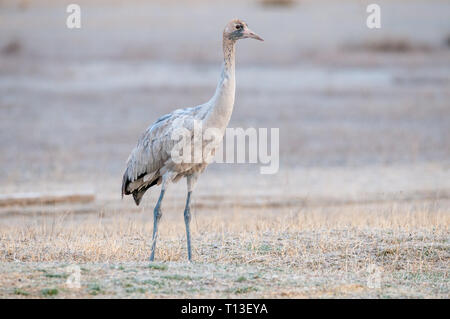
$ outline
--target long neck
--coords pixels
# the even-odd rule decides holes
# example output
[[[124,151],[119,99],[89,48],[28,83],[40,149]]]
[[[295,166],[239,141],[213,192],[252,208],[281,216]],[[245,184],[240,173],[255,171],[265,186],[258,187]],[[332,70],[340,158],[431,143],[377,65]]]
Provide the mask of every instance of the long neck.
[[[224,61],[222,67],[222,71],[220,79],[214,95],[210,101],[210,108],[205,119],[205,125],[208,127],[212,127],[224,130],[228,124],[233,110],[235,95],[235,42],[224,37],[223,44]]]

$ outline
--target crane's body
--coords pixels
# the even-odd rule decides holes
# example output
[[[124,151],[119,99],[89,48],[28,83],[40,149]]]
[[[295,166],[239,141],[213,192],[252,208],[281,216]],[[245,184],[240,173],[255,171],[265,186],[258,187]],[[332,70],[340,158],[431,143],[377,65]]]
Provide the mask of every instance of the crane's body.
[[[191,260],[190,221],[190,204],[191,194],[199,176],[205,169],[209,163],[206,156],[202,156],[201,161],[178,161],[173,158],[172,152],[178,141],[173,138],[177,130],[182,129],[188,134],[186,141],[191,142],[195,137],[194,128],[195,123],[201,123],[202,130],[214,129],[222,140],[233,110],[235,95],[235,44],[238,39],[251,37],[259,40],[263,40],[250,30],[245,23],[239,20],[234,20],[227,24],[223,34],[223,45],[224,61],[222,67],[221,77],[213,97],[204,104],[194,107],[176,110],[161,117],[146,130],[129,156],[122,184],[122,196],[132,194],[137,206],[146,192],[152,186],[162,184],[161,193],[154,211],[154,223],[152,249],[150,259],[154,259],[158,222],[161,216],[161,204],[168,183],[177,181],[186,176],[188,192],[184,216],[186,225],[188,252],[188,259]],[[205,143],[201,142],[202,154],[208,152],[213,154],[219,143],[208,145],[208,151]]]

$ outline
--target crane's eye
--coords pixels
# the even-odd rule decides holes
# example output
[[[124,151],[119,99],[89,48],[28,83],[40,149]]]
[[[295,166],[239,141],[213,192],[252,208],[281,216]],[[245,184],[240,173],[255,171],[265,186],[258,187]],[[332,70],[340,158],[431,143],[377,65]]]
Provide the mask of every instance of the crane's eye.
[[[236,30],[240,30],[244,27],[243,26],[239,24],[240,25],[236,25],[235,29],[236,27]]]

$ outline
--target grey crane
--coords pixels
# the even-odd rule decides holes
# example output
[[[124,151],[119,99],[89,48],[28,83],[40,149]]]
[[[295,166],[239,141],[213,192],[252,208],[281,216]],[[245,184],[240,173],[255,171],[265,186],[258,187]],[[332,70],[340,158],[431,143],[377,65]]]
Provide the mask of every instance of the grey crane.
[[[238,39],[252,38],[262,41],[264,40],[249,29],[247,24],[243,21],[235,19],[227,24],[223,32],[223,48],[224,60],[220,79],[214,95],[208,102],[194,107],[176,110],[157,119],[143,134],[129,156],[126,169],[123,176],[122,189],[122,195],[132,195],[137,206],[139,204],[144,194],[150,187],[161,184],[161,192],[154,210],[154,221],[150,260],[154,260],[159,221],[162,215],[161,206],[167,186],[171,182],[175,182],[185,176],[187,180],[187,196],[184,217],[186,229],[188,259],[190,262],[192,257],[191,248],[190,223],[191,218],[190,209],[191,194],[199,176],[205,169],[210,162],[202,157],[201,161],[184,160],[180,161],[173,158],[173,150],[179,141],[174,136],[177,130],[181,128],[187,132],[187,142],[191,142],[194,138],[194,122],[200,122],[203,130],[215,129],[221,140],[228,124],[233,110],[235,95],[235,45]],[[212,155],[219,144],[217,140],[213,145],[209,145],[210,155]],[[206,144],[202,141],[200,146],[204,149]]]

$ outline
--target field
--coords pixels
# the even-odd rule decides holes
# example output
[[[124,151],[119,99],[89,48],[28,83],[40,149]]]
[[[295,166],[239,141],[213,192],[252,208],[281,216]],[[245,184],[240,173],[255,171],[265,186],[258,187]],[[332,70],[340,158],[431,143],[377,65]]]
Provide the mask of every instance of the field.
[[[226,2],[196,1],[192,5],[182,1],[157,2],[79,1],[83,17],[81,30],[68,30],[65,26],[65,1],[46,1],[41,3],[0,1],[0,194],[78,192],[94,192],[95,202],[40,205],[0,205],[0,298],[217,298],[450,298],[450,37],[449,4],[444,1],[379,1],[383,11],[382,29],[374,31],[365,27],[365,1],[305,1],[271,6],[272,1]],[[153,222],[153,208],[160,190],[151,190],[138,208],[129,197],[120,199],[121,179],[126,160],[140,133],[159,116],[176,108],[197,105],[209,99],[218,80],[221,58],[221,33],[224,23],[236,16],[244,19],[266,42],[244,41],[238,44],[236,103],[230,127],[280,128],[280,169],[276,175],[260,175],[260,164],[213,164],[205,171],[194,193],[192,214],[193,263],[188,263],[183,215],[186,187],[184,180],[170,187],[164,202],[155,262],[148,262]],[[80,272],[80,288],[67,285],[75,265]]]
[[[384,298],[407,297],[448,297],[448,211],[437,206],[436,202],[375,205],[346,205],[330,208],[275,209],[271,207],[218,209],[214,216],[202,209],[196,209],[193,231],[194,263],[187,263],[182,217],[171,211],[162,223],[156,263],[147,262],[151,229],[150,218],[142,212],[127,217],[114,215],[108,218],[90,217],[76,218],[70,213],[59,217],[41,218],[30,223],[21,222],[19,226],[3,226],[2,241],[2,297],[27,295],[31,297],[45,297],[49,290],[57,289],[58,297],[188,297],[255,297],[274,298],[347,297],[380,297]],[[70,272],[67,267],[74,264],[81,266],[81,289],[69,289],[65,283]],[[371,278],[379,280],[379,287],[370,287]]]

